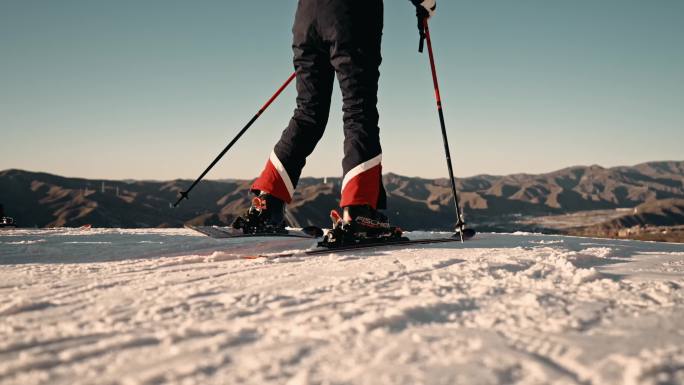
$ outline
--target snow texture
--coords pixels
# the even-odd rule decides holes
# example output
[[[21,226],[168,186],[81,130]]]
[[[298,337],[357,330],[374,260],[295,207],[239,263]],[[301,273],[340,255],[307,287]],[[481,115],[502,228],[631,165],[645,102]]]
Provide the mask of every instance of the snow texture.
[[[185,230],[12,230],[0,232],[0,384],[10,384],[434,384],[684,384],[684,246],[678,245],[526,234],[483,234],[468,243],[356,251],[337,255],[251,260],[236,259],[235,254],[264,253],[311,247],[309,239],[214,240]]]

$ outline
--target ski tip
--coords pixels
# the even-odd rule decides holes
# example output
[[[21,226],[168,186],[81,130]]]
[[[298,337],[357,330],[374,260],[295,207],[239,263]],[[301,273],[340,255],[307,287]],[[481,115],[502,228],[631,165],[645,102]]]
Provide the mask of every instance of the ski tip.
[[[252,260],[262,258],[264,257],[261,255],[245,255],[240,258],[242,259]]]

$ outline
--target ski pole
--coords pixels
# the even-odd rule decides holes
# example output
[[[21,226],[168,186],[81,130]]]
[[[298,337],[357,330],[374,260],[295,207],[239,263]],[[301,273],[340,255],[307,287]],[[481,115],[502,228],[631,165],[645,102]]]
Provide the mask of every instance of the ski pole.
[[[204,171],[192,184],[186,191],[180,192],[180,196],[176,202],[171,205],[173,209],[178,206],[183,199],[189,199],[188,194],[230,149],[263,113],[282,92],[283,92],[296,76],[296,71],[290,75],[290,76],[262,107],[258,111],[252,118],[238,133]]]
[[[455,204],[457,219],[456,228],[458,229],[462,243],[464,240],[463,236],[465,224],[459,202],[456,186],[448,141],[447,136],[444,116],[441,98],[438,82],[430,33],[427,18],[425,18],[424,21],[425,38],[427,45],[433,82],[434,86],[437,108],[440,122],[445,154],[451,184],[451,188]]]

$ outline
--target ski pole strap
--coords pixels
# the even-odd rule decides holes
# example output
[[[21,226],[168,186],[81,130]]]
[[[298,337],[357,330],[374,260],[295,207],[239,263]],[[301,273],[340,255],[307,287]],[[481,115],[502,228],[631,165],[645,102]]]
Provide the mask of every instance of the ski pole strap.
[[[425,19],[419,15],[418,16],[418,27],[420,40],[419,41],[419,46],[418,51],[419,53],[423,53],[424,47],[425,37],[426,39],[425,30]]]

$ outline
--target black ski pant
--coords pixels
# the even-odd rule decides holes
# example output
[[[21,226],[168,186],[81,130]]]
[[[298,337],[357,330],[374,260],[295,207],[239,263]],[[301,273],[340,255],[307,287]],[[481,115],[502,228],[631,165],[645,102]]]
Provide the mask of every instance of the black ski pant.
[[[299,0],[293,30],[294,67],[296,71],[297,105],[291,120],[274,149],[262,173],[252,186],[252,190],[268,192],[289,203],[292,197],[306,160],[322,137],[328,120],[334,79],[336,74],[343,97],[344,142],[343,177],[340,206],[369,205],[375,208],[386,208],[386,196],[381,177],[381,148],[379,138],[377,100],[383,19],[383,0]]]

